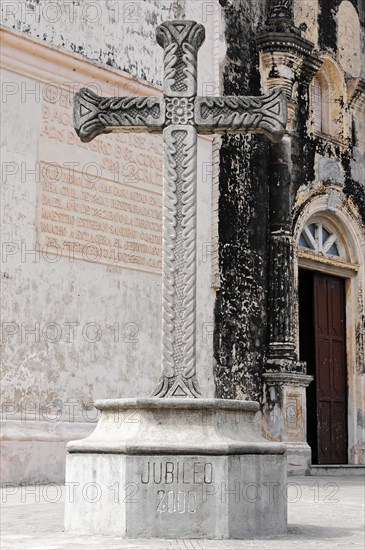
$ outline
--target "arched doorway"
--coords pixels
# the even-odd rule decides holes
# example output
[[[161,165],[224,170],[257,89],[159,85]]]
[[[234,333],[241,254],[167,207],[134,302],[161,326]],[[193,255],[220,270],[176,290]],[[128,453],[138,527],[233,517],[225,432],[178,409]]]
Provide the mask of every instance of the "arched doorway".
[[[331,188],[324,193],[311,198],[303,207],[297,221],[295,236],[298,247],[296,272],[298,288],[298,350],[300,359],[307,362],[307,374],[312,375],[314,379],[307,389],[307,440],[312,452],[312,464],[336,464],[359,463],[357,444],[359,440],[358,411],[364,410],[363,393],[356,385],[363,384],[363,376],[360,377],[358,328],[361,324],[362,309],[361,298],[364,280],[363,234],[348,211],[344,201],[340,201],[336,208],[328,208]]]

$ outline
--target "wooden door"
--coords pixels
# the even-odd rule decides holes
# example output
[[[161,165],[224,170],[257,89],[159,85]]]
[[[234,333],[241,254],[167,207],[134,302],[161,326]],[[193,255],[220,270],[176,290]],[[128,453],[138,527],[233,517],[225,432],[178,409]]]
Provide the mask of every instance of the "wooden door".
[[[345,296],[344,279],[320,274],[314,274],[314,304],[315,362],[317,425],[317,432],[318,464],[347,464],[347,383],[345,311]]]

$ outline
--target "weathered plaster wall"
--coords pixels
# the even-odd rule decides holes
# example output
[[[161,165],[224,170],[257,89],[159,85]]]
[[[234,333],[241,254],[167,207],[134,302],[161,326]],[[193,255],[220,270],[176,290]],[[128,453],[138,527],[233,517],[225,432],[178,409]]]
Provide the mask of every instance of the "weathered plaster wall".
[[[362,52],[364,52],[364,27],[365,21],[364,4],[362,0],[318,0],[319,8],[318,26],[319,30],[319,47],[322,51],[327,49],[336,55],[342,49],[345,38],[337,39],[337,33],[346,27],[345,20],[339,27],[339,15],[344,17],[344,20],[351,18],[351,12],[354,13],[349,4],[354,8],[359,16],[362,29]],[[352,28],[349,22],[349,28],[352,34],[358,25],[354,20]],[[357,37],[353,37],[355,42],[349,39],[348,44],[352,44],[356,51]],[[362,56],[362,74],[364,74],[364,59]],[[318,1],[316,0],[314,4]]]
[[[318,25],[320,36],[320,45],[323,54],[330,51],[334,61],[340,68],[329,72],[326,68],[326,75],[330,80],[331,89],[323,99],[329,102],[330,109],[338,109],[337,105],[341,105],[342,115],[342,144],[330,139],[324,139],[315,135],[310,123],[313,107],[310,103],[310,96],[308,88],[303,82],[298,82],[298,113],[297,118],[298,138],[293,141],[294,168],[293,173],[294,190],[298,189],[302,184],[309,184],[320,179],[323,173],[319,165],[322,159],[329,159],[332,167],[328,176],[341,183],[345,183],[344,191],[349,197],[353,196],[353,201],[363,216],[364,172],[364,113],[362,109],[350,105],[352,88],[350,82],[360,76],[359,58],[361,58],[360,49],[360,43],[364,48],[364,21],[360,22],[353,6],[347,1],[341,3],[334,0],[330,7],[326,1],[322,7],[320,0],[321,13],[318,18]],[[344,35],[351,26],[354,35],[350,48],[349,37]],[[342,48],[339,53],[339,42]],[[304,162],[299,161],[304,156]],[[335,117],[333,111],[330,116]],[[339,99],[334,102],[335,97]],[[356,5],[355,1],[351,3]]]
[[[341,65],[344,71],[355,78],[361,76],[361,67],[362,63],[361,54],[361,41],[360,22],[354,5],[348,1],[344,1],[339,5],[338,16],[338,30],[337,35],[339,59]],[[348,39],[351,35],[351,40]]]
[[[3,279],[2,283],[3,363],[2,391],[3,417],[3,482],[59,482],[63,480],[65,447],[67,440],[80,438],[92,430],[97,417],[91,404],[98,398],[150,396],[160,374],[161,278],[159,274],[115,267],[96,261],[71,260],[66,257],[51,258],[35,252],[37,239],[37,202],[39,207],[39,180],[37,166],[39,160],[61,163],[78,161],[82,163],[99,162],[98,138],[91,146],[76,145],[72,122],[72,102],[46,102],[47,91],[67,88],[66,83],[72,80],[72,90],[86,83],[72,67],[73,63],[81,63],[93,83],[98,85],[99,66],[107,64],[114,69],[107,81],[100,84],[111,95],[122,78],[118,70],[123,67],[132,77],[146,78],[154,83],[161,84],[162,50],[155,42],[155,26],[176,13],[205,23],[207,38],[199,56],[200,90],[215,82],[217,65],[211,54],[216,36],[216,20],[211,13],[206,14],[200,2],[159,2],[145,1],[130,3],[138,7],[135,22],[112,18],[112,7],[125,10],[126,2],[98,2],[103,15],[95,25],[79,15],[83,4],[75,1],[75,22],[62,18],[52,24],[43,16],[38,22],[33,15],[47,2],[19,2],[19,11],[15,23],[8,12],[6,27],[17,31],[7,41],[8,70],[2,71],[2,84],[6,83],[6,96],[2,104],[2,161],[9,167],[2,185],[2,242],[9,254],[2,256]],[[211,286],[211,272],[208,251],[211,241],[211,170],[211,140],[201,138],[198,147],[198,206],[197,345],[198,377],[204,396],[214,395],[213,367],[213,317],[215,293]],[[112,151],[127,149],[125,136],[106,136]],[[151,144],[149,151],[142,144],[139,159],[132,166],[137,169],[153,151]],[[29,53],[33,65],[21,64]],[[100,165],[104,177],[111,178],[108,169]],[[147,88],[147,93],[160,93],[160,88]],[[52,112],[52,120],[44,121],[45,112]],[[24,45],[22,36],[31,37],[28,47]],[[133,93],[140,89],[130,80]],[[115,157],[104,153],[104,161]],[[16,61],[13,68],[11,61],[12,51]],[[34,44],[34,39],[41,44],[41,51]],[[41,135],[42,129],[47,128],[47,137]],[[61,10],[68,2],[58,2]],[[157,180],[155,192],[162,185]]]
[[[79,54],[90,61],[125,71],[132,76],[158,85],[162,84],[163,53],[155,38],[156,27],[165,20],[181,18],[185,19],[192,18],[204,24],[208,30],[214,26],[214,18],[217,12],[215,0],[208,3],[202,0],[98,0],[87,2],[80,0],[61,0],[54,2],[47,0],[10,1],[1,2],[1,21],[3,25],[37,39],[57,48]],[[211,82],[212,58],[209,54],[211,47],[207,40],[200,52],[200,59],[206,58],[200,67],[200,82]]]
[[[268,194],[266,167],[267,143],[259,137],[223,137],[220,155],[220,172],[219,227],[221,287],[217,295],[215,318],[216,395],[220,397],[261,400],[262,385],[261,377],[267,332],[266,315]],[[221,0],[225,22],[227,50],[223,78],[223,93],[235,95],[242,94],[260,94],[260,79],[258,71],[258,55],[255,43],[255,35],[263,24],[265,13],[265,2]]]
[[[317,0],[294,0],[293,6],[294,8],[294,22],[297,27],[302,29],[303,35],[306,39],[314,43],[317,48],[318,44],[318,26],[317,21],[318,19],[319,5]]]
[[[158,84],[162,83],[162,50],[155,42],[155,27],[165,19],[170,17],[174,2],[161,2],[154,0],[147,0],[132,2],[116,2],[112,1],[84,3],[78,0],[70,2],[66,0],[51,3],[46,0],[29,0],[16,2],[4,2],[2,6],[2,23],[8,27],[43,41],[55,47],[80,54],[84,57],[97,63],[103,63],[115,68],[124,70],[135,76]],[[145,63],[148,58],[151,63]]]

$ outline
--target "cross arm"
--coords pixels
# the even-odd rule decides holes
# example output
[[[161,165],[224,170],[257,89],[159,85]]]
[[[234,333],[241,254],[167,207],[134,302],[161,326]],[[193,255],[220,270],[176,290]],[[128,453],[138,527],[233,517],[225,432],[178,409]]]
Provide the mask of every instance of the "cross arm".
[[[163,97],[127,97],[111,98],[101,97],[97,95],[89,89],[84,88],[75,94],[74,105],[74,127],[82,142],[89,142],[100,134],[113,132],[134,131],[139,131],[162,132],[165,120],[165,105]]]
[[[280,88],[275,88],[266,95],[257,97],[243,96],[201,97],[197,97],[195,101],[195,124],[199,133],[259,133],[265,135],[275,143],[281,140],[285,132],[287,120],[287,101],[285,93]]]

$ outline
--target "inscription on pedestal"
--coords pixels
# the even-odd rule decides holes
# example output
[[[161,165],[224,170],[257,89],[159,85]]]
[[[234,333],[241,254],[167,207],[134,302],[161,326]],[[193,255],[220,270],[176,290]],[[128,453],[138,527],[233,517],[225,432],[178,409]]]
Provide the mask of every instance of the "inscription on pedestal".
[[[160,483],[168,484],[178,483],[187,484],[195,484],[202,483],[211,484],[213,481],[213,468],[212,463],[195,462],[191,463],[167,461],[168,462],[148,462],[144,471],[141,476],[141,484],[162,484]]]
[[[160,513],[196,513],[196,492],[192,491],[177,491],[168,490],[170,491],[159,490],[158,492],[159,500],[160,498],[156,511]]]
[[[198,504],[201,500],[202,490],[202,485],[209,485],[213,483],[213,466],[211,462],[193,461],[195,462],[173,461],[165,461],[158,460],[154,461],[149,461],[144,465],[142,474],[140,476],[140,481],[147,491],[156,486],[156,496],[155,509],[156,513],[161,514],[167,513],[170,514],[194,514],[197,510]]]

